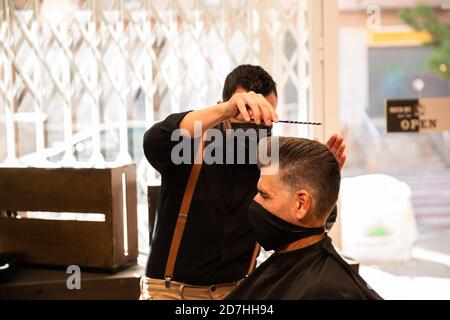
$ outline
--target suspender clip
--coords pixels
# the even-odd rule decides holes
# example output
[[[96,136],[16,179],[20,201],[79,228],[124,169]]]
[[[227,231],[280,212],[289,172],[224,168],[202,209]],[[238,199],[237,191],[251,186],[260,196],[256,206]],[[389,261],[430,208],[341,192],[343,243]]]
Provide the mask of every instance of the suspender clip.
[[[165,287],[168,288],[170,287],[171,277],[166,276],[165,279]]]

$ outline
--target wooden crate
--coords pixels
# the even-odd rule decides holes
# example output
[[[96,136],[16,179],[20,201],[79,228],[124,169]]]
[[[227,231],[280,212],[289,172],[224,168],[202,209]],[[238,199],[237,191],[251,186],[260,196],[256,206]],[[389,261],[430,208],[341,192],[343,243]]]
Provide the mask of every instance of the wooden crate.
[[[27,253],[25,262],[33,264],[66,266],[71,265],[108,271],[115,271],[128,264],[135,262],[138,254],[137,233],[137,214],[136,169],[134,164],[120,167],[100,169],[94,168],[58,168],[54,169],[32,168],[0,168],[0,210],[4,213],[0,219],[0,252],[19,251]],[[100,213],[105,215],[105,222],[54,220],[30,219],[19,219],[5,216],[5,212],[19,212],[21,211],[69,212],[80,213]],[[124,251],[124,220],[128,242],[128,255]],[[124,217],[123,207],[126,207],[126,221]],[[122,184],[123,176],[125,180],[124,188]],[[123,197],[123,189],[127,195]],[[126,206],[123,205],[126,198]]]

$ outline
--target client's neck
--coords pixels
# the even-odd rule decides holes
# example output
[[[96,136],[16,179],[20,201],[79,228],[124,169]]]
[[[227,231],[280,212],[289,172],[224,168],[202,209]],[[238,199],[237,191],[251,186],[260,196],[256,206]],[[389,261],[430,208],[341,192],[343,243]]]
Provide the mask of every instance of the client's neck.
[[[321,234],[309,236],[295,241],[291,243],[285,247],[275,251],[278,253],[283,253],[296,250],[310,246],[320,241],[325,237],[325,233],[321,233]]]

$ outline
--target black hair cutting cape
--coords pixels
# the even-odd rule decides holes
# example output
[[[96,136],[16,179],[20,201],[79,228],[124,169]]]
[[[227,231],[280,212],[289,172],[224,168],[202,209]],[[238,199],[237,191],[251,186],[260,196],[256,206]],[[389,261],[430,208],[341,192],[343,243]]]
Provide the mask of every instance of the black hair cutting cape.
[[[312,299],[316,300],[333,299],[378,300],[382,299],[348,263],[344,261],[334,248],[329,237],[325,236],[322,240],[308,247],[284,253],[274,253],[232,292],[228,295],[227,300],[239,300],[243,299],[260,300],[285,300]]]

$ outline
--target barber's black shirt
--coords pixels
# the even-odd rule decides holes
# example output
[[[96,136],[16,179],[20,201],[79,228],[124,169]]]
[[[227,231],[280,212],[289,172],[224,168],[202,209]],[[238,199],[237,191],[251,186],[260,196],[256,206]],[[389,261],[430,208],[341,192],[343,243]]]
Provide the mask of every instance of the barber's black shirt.
[[[376,300],[382,299],[336,252],[328,236],[320,241],[308,247],[284,253],[275,253],[261,265],[246,279],[242,282],[240,286],[231,292],[227,299],[232,300],[241,300],[245,299],[258,300],[278,300],[285,299],[289,300],[306,299],[320,300],[329,299]]]
[[[256,165],[244,165],[214,164],[208,165],[204,163],[193,196],[185,230],[176,262],[173,280],[196,285],[206,285],[236,281],[244,277],[248,269],[255,241],[247,219],[247,214],[250,203],[256,192],[256,187],[259,176],[259,170]],[[163,279],[169,250],[184,192],[192,166],[188,164],[175,165],[171,160],[172,149],[179,141],[171,141],[172,132],[178,127],[187,112],[170,115],[163,121],[156,124],[144,134],[144,151],[147,159],[154,168],[162,174],[161,188],[157,204],[157,221],[146,271],[146,277]]]

